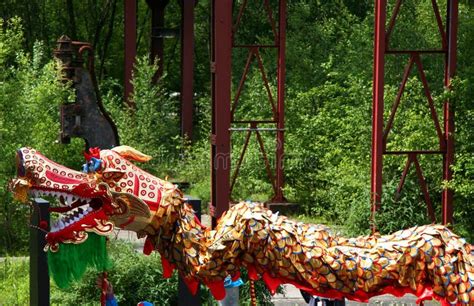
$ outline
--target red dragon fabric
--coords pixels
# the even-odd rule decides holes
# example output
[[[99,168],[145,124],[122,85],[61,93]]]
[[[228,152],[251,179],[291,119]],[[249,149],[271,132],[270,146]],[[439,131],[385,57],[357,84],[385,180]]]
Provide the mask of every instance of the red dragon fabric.
[[[378,235],[350,238],[334,235],[327,227],[296,222],[272,212],[259,203],[242,202],[229,209],[219,220],[215,229],[204,228],[197,220],[193,211],[175,185],[145,172],[132,162],[146,162],[150,157],[130,147],[122,146],[107,150],[95,150],[85,155],[91,164],[84,173],[67,168],[51,161],[34,149],[21,147],[17,154],[18,176],[10,182],[10,188],[18,200],[26,202],[30,196],[50,195],[59,198],[62,206],[52,210],[64,215],[53,223],[46,237],[48,250],[58,251],[58,245],[66,243],[80,243],[86,240],[89,232],[107,236],[115,227],[136,232],[139,237],[146,237],[144,252],[158,251],[161,255],[165,276],[169,277],[176,268],[194,293],[200,282],[208,286],[216,299],[222,299],[225,295],[223,281],[229,275],[236,278],[242,266],[247,269],[252,280],[262,278],[273,293],[280,284],[290,283],[312,294],[324,297],[341,298],[364,302],[373,296],[388,293],[398,296],[414,293],[420,301],[435,298],[445,305],[474,305],[474,262],[473,247],[446,227],[439,225],[427,225],[415,227],[384,236]]]

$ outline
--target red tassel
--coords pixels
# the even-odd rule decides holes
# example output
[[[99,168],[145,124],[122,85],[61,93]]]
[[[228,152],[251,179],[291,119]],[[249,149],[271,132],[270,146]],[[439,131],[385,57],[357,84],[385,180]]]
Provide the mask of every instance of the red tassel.
[[[143,254],[148,255],[150,255],[153,250],[154,249],[153,244],[149,238],[146,238],[143,249]]]
[[[207,287],[210,289],[211,293],[216,300],[222,300],[225,298],[226,294],[224,283],[223,281],[215,281],[217,282],[212,282],[206,283]]]
[[[234,275],[233,274],[231,278],[232,280],[233,281],[237,281],[240,277],[241,274],[240,271],[236,271]]]
[[[196,295],[199,286],[199,282],[193,278],[186,278],[182,277],[183,280],[187,286],[192,295]]]
[[[257,271],[254,265],[248,265],[247,267],[249,280],[250,279],[255,281],[259,279]]]
[[[273,277],[268,273],[264,273],[262,278],[263,278],[264,281],[271,294],[273,295],[275,294],[278,287],[282,282],[278,279]]]
[[[99,159],[100,159],[100,149],[97,147],[93,147],[95,148],[89,148],[89,152],[85,151],[83,153],[86,160],[88,161],[93,157]]]
[[[39,227],[44,230],[47,230],[48,226],[48,222],[44,220],[43,220],[39,222]]]
[[[174,265],[169,262],[165,257],[161,255],[161,259],[163,271],[163,277],[165,278],[169,278],[172,276],[174,269]]]

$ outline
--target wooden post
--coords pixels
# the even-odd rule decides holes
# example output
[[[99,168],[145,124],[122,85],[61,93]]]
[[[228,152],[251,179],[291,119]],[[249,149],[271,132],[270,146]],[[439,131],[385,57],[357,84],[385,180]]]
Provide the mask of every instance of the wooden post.
[[[44,306],[50,305],[50,282],[48,268],[47,253],[43,251],[46,244],[45,235],[47,234],[39,229],[41,221],[47,221],[48,226],[45,230],[49,230],[49,223],[50,218],[49,213],[49,202],[39,198],[35,198],[33,201],[34,210],[32,212],[32,218],[31,222],[33,226],[30,230],[30,246],[29,250],[30,256],[30,305],[35,306],[39,305]]]

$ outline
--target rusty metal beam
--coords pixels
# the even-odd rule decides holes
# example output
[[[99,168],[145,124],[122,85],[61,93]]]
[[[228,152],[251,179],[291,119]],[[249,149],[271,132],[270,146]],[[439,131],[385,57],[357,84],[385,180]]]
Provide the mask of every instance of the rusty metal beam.
[[[386,16],[386,0],[375,0],[375,22],[374,45],[373,89],[372,129],[372,152],[371,175],[371,222],[372,230],[375,231],[375,225],[374,221],[375,213],[380,207],[381,203],[382,185],[383,142],[383,137],[384,121],[383,117],[384,103],[384,66],[386,42],[385,30]]]
[[[457,53],[457,40],[458,18],[458,0],[448,0],[446,29],[447,37],[447,50],[445,58],[445,87],[449,88],[456,71]],[[454,134],[455,130],[454,121],[454,113],[453,108],[449,100],[445,101],[443,106],[444,114],[444,137],[446,144],[446,153],[443,157],[443,179],[446,181],[451,181],[453,174],[451,167],[454,162]],[[453,190],[449,188],[444,188],[442,195],[442,220],[444,224],[453,224]]]
[[[276,160],[275,173],[276,181],[275,183],[276,187],[276,193],[271,202],[280,203],[287,202],[283,194],[284,180],[284,142],[285,120],[285,92],[286,70],[286,34],[287,12],[287,5],[286,0],[280,0],[279,5],[278,50],[277,95],[277,128],[278,130],[276,136]]]
[[[181,93],[180,97],[181,99],[181,130],[182,136],[192,141],[193,133],[193,103],[194,93],[193,89],[194,67],[194,14],[195,0],[180,0],[181,10]]]
[[[272,34],[273,45],[263,44],[237,44],[233,40],[233,48],[243,48],[248,49],[248,56],[238,85],[234,97],[231,110],[231,124],[240,124],[247,123],[250,128],[234,127],[230,129],[233,131],[239,131],[243,130],[256,133],[256,139],[261,152],[265,169],[270,183],[273,189],[273,194],[269,201],[271,203],[284,203],[286,200],[283,195],[284,177],[283,169],[284,147],[284,133],[285,129],[284,114],[285,78],[286,12],[286,0],[280,0],[278,3],[278,18],[277,23],[274,17],[272,6],[268,0],[264,0],[262,12],[264,16],[261,20],[266,20],[269,24],[272,30]],[[251,69],[256,69],[260,72],[264,89],[266,93],[269,107],[271,107],[272,117],[264,120],[243,120],[235,116],[236,110],[242,97],[242,93],[245,89],[244,84]],[[270,79],[267,74],[267,70],[262,58],[261,50],[267,50],[272,49],[276,51],[276,58],[277,70],[276,75],[277,85],[277,94],[273,93],[270,84]],[[267,131],[276,132],[275,146],[274,150],[275,154],[275,167],[271,167],[267,152],[268,150],[264,145],[261,131]],[[238,30],[242,23],[242,17],[247,9],[248,1],[244,0],[240,5],[235,22],[232,28],[234,39]],[[237,168],[232,178],[232,187],[234,186],[247,148],[250,137],[250,133],[248,133],[244,143],[244,147],[237,163]],[[276,127],[268,128],[261,128],[257,124],[267,123],[274,124]],[[255,62],[255,68],[251,68],[251,64]]]
[[[284,145],[283,147],[285,124],[284,120],[285,72],[286,16],[286,0],[278,0],[278,22],[274,18],[270,1],[264,0],[263,5],[263,12],[272,29],[274,45],[262,44],[236,44],[234,38],[242,22],[248,4],[247,0],[242,1],[236,15],[236,20],[232,24],[232,0],[221,1],[215,0],[212,2],[211,61],[212,83],[212,133],[211,137],[212,161],[212,180],[211,211],[215,212],[215,217],[219,217],[227,207],[245,155],[249,144],[251,133],[255,132],[258,145],[261,152],[265,169],[274,193],[270,201],[276,203],[286,202],[283,193],[284,180],[283,169]],[[258,120],[235,118],[236,110],[239,104],[247,77],[255,61],[255,69],[260,72],[264,89],[272,112],[272,117]],[[248,48],[248,56],[233,100],[231,100],[231,54],[233,48]],[[229,185],[230,169],[220,169],[220,164],[230,167],[230,131],[247,131],[245,140]],[[272,92],[266,66],[265,66],[260,53],[262,49],[272,49],[276,50],[277,70],[277,94]],[[276,159],[276,166],[272,167],[261,135],[263,131],[276,133],[275,149]],[[259,124],[274,124],[272,128],[260,128]],[[231,124],[246,124],[250,127],[236,127]]]
[[[426,203],[427,207],[427,213],[432,223],[436,223],[436,218],[433,206],[430,195],[429,194],[428,187],[425,179],[420,165],[418,159],[416,155],[415,154],[413,159],[415,166],[416,170],[416,174],[418,178],[421,191],[423,195],[425,203]]]
[[[212,0],[211,5],[211,77],[212,115],[211,144],[211,180],[212,184],[211,193],[211,209],[214,213],[214,222],[218,218],[229,208],[230,196],[230,169],[231,163],[230,152],[231,148],[230,144],[231,110],[231,65],[232,43],[232,0]]]
[[[443,156],[443,179],[449,182],[452,178],[451,166],[454,161],[454,113],[449,101],[445,101],[443,106],[444,116],[444,131],[442,131],[421,58],[422,55],[437,54],[445,56],[445,65],[444,86],[449,89],[451,80],[455,74],[456,60],[458,16],[458,0],[448,0],[448,5],[445,31],[437,0],[431,0],[433,11],[441,41],[441,49],[405,50],[388,49],[389,37],[393,31],[403,0],[397,0],[386,32],[385,30],[386,14],[386,0],[376,0],[375,5],[374,65],[373,100],[372,160],[371,188],[372,196],[372,229],[375,230],[374,215],[381,204],[382,180],[382,169],[383,155],[403,155],[408,154],[408,159],[403,172],[402,177],[396,192],[396,197],[400,196],[410,165],[415,164],[416,172],[423,197],[427,206],[428,215],[432,222],[436,221],[435,211],[428,191],[428,187],[418,160],[417,156],[424,154],[439,154]],[[424,93],[428,100],[428,107],[440,145],[438,150],[420,150],[386,151],[387,139],[395,119],[395,114],[399,105],[406,83],[414,65],[416,65],[424,89]],[[385,128],[383,116],[384,74],[385,56],[389,54],[394,55],[410,55],[410,59],[405,69],[400,87]],[[447,187],[442,194],[442,222],[445,224],[453,222],[453,191]]]

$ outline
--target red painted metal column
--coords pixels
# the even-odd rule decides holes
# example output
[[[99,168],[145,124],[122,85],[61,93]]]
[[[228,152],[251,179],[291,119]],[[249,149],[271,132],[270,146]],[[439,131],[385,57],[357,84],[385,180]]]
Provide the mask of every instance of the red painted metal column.
[[[448,0],[447,5],[446,28],[444,27],[437,0],[431,0],[432,8],[441,42],[441,47],[434,49],[394,49],[390,43],[390,37],[404,0],[395,0],[394,8],[386,29],[385,30],[386,14],[386,0],[376,0],[375,11],[374,60],[373,97],[372,163],[371,189],[372,211],[372,229],[375,230],[374,216],[381,204],[382,186],[382,169],[383,155],[407,156],[408,160],[404,169],[396,194],[395,199],[399,197],[411,165],[414,165],[423,198],[427,206],[427,212],[431,222],[436,222],[435,209],[431,200],[428,187],[419,161],[418,156],[428,154],[443,155],[443,180],[448,181],[452,179],[452,171],[450,167],[454,161],[454,113],[449,101],[445,101],[443,106],[444,114],[444,132],[441,126],[423,64],[423,59],[428,55],[442,55],[445,59],[444,85],[448,89],[456,69],[457,34],[458,20],[458,0]],[[415,66],[418,71],[424,94],[427,100],[427,110],[430,114],[439,143],[439,148],[428,150],[402,150],[387,151],[387,141],[395,119],[408,79]],[[394,100],[385,128],[383,119],[384,99],[384,60],[386,55],[409,57],[398,92]],[[445,189],[442,194],[442,220],[444,224],[453,222],[453,190]]]
[[[375,5],[375,22],[374,45],[373,89],[372,129],[372,148],[371,181],[371,206],[372,212],[371,225],[373,232],[375,229],[375,224],[374,222],[375,212],[380,207],[382,191],[382,175],[383,153],[383,137],[384,121],[383,117],[384,105],[384,76],[385,54],[385,33],[386,11],[386,0],[376,0]]]
[[[211,207],[215,210],[212,212],[214,219],[218,218],[229,208],[230,194],[230,171],[231,161],[230,154],[231,90],[231,63],[232,41],[232,0],[212,0],[211,33],[211,72],[212,116],[211,145],[211,178],[212,182],[211,195]]]
[[[276,181],[276,193],[271,202],[280,203],[287,202],[283,195],[284,179],[284,140],[285,118],[285,90],[286,68],[286,0],[279,0],[279,18],[278,41],[278,65],[277,86],[278,90],[277,97],[277,119],[276,146],[276,173],[275,177]]]
[[[286,0],[278,0],[278,21],[274,19],[272,4],[267,0],[263,0],[263,15],[262,19],[270,24],[273,44],[245,43],[238,43],[236,39],[239,29],[245,18],[243,17],[250,8],[247,0],[240,3],[237,16],[233,26],[233,48],[248,51],[247,60],[233,98],[231,110],[232,132],[246,132],[245,142],[232,175],[230,191],[231,196],[250,140],[251,134],[255,134],[256,138],[268,179],[273,189],[273,194],[268,201],[270,205],[287,203],[283,194],[284,178],[284,140],[285,118],[284,114],[285,80],[286,22]],[[261,118],[255,119],[251,118],[243,120],[236,117],[236,111],[242,102],[242,94],[245,89],[245,83],[249,74],[253,68],[260,73],[264,89],[267,95],[266,104],[272,114],[271,118]],[[275,52],[277,69],[276,74],[276,95],[272,90],[271,79],[268,75],[263,55],[267,52]],[[275,156],[275,167],[272,168],[263,140],[261,132],[275,132],[274,152]],[[272,127],[263,127],[271,123]],[[243,128],[242,125],[249,125]],[[255,65],[252,69],[253,62]]]
[[[195,0],[181,0],[180,4],[181,6],[181,85],[181,130],[182,136],[192,140],[193,134],[193,93],[194,49],[194,12]]]
[[[451,81],[455,74],[457,58],[457,40],[458,18],[458,0],[448,0],[447,7],[447,20],[446,25],[447,47],[447,51],[445,59],[445,87],[449,88]],[[449,182],[452,178],[452,171],[450,167],[454,162],[454,114],[452,106],[449,101],[445,101],[443,106],[444,110],[444,138],[446,142],[446,153],[443,158],[443,179]],[[447,188],[443,190],[442,197],[442,218],[443,224],[453,223],[453,193],[452,189]]]
[[[137,36],[136,32],[137,24],[137,4],[136,0],[124,0],[124,98],[126,102],[130,107],[134,107],[135,105],[131,98],[131,94],[133,91],[133,87],[131,83],[133,68],[135,62],[136,52],[136,40]]]

